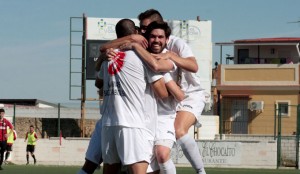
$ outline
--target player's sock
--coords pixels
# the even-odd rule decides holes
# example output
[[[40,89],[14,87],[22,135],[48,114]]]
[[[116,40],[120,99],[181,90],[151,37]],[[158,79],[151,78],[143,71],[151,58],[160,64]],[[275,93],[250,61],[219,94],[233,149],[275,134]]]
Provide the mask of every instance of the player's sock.
[[[188,160],[191,164],[194,169],[198,172],[199,170],[203,170],[205,174],[203,161],[198,148],[197,144],[194,139],[187,134],[181,137],[181,138],[177,140],[177,142],[181,147],[184,154]]]
[[[204,167],[203,168],[198,170],[197,173],[198,174],[206,174]]]
[[[83,166],[79,172],[91,173],[94,173],[97,168],[101,166],[100,165],[91,161],[87,159],[86,160]],[[83,174],[85,173],[81,173]]]
[[[163,174],[176,174],[176,168],[172,160],[173,159],[169,159],[169,160],[163,163],[159,163],[160,173]]]
[[[10,152],[6,152],[5,156],[5,160],[6,162],[9,157],[10,155]]]
[[[77,174],[89,174],[87,173],[82,169],[80,169],[80,172],[79,170]]]
[[[27,163],[28,165],[29,163],[29,155],[26,155]]]
[[[35,155],[32,155],[32,156],[34,160],[34,164],[36,164],[36,160]]]

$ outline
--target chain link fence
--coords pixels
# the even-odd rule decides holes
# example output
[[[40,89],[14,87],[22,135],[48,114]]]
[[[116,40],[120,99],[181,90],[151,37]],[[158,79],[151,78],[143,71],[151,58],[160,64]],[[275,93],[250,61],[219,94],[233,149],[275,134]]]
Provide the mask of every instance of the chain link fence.
[[[227,139],[246,141],[273,141],[277,142],[277,166],[279,167],[283,166],[288,167],[298,167],[299,159],[299,155],[300,113],[300,105],[289,105],[288,102],[279,102],[275,104],[265,103],[261,109],[251,109],[249,97],[224,97],[222,100],[220,110],[220,137],[225,137]]]
[[[31,125],[35,126],[35,129],[38,135],[43,138],[56,137],[62,136],[65,137],[81,137],[80,120],[81,122],[81,111],[80,104],[68,103],[59,104],[61,103],[49,105],[40,104],[33,106],[23,105],[9,104],[5,104],[3,108],[4,108],[6,112],[5,117],[11,121],[14,125],[19,137],[24,137],[29,128],[30,124]],[[99,105],[95,101],[93,104],[89,105],[85,108],[84,123],[85,123],[83,127],[85,132],[84,137],[90,137],[94,129],[96,122],[100,119]]]

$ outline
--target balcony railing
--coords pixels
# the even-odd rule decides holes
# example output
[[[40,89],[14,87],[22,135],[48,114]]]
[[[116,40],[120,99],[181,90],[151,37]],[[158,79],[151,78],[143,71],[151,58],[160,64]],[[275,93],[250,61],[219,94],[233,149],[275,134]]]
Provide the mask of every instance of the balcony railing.
[[[288,64],[293,63],[293,60],[290,58],[257,58],[249,57],[247,58],[239,58],[238,60],[238,64]]]

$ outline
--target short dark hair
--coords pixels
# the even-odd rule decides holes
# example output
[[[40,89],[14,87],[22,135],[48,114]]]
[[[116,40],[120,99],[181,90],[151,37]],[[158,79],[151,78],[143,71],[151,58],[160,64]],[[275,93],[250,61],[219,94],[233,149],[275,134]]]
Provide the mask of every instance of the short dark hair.
[[[115,29],[116,31],[117,37],[119,38],[133,34],[135,34],[137,30],[136,29],[135,23],[132,20],[128,19],[121,19],[116,25]]]
[[[148,26],[146,31],[144,35],[145,37],[145,38],[149,39],[150,34],[152,31],[152,30],[156,29],[160,29],[164,30],[166,37],[166,39],[167,37],[168,39],[171,34],[171,30],[167,23],[165,22],[159,22],[153,21],[155,22],[151,22]]]
[[[0,113],[3,112],[5,113],[5,111],[2,107],[0,110]]]
[[[163,22],[163,18],[159,11],[158,11],[154,9],[150,9],[146,10],[146,11],[139,14],[138,17],[139,21],[141,21],[145,19],[149,19],[153,22],[154,21],[160,22]]]
[[[34,128],[33,124],[32,126],[31,124],[30,127]]]

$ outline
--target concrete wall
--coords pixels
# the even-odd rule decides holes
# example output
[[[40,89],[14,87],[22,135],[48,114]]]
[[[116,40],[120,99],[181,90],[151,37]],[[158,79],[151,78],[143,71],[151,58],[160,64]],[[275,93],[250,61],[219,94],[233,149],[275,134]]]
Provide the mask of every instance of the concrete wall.
[[[208,140],[206,141],[197,141],[199,148],[204,160],[205,166],[210,167],[223,167],[246,168],[276,168],[276,147],[277,145],[275,141],[228,141]],[[36,152],[35,152],[38,164],[49,165],[82,165],[84,162],[85,153],[90,139],[62,139],[61,146],[60,143],[59,138],[53,138],[51,139],[39,139],[36,146]],[[14,145],[12,154],[10,159],[13,163],[20,164],[26,164],[26,144],[23,139],[18,139]],[[191,166],[184,156],[180,147],[175,146],[172,150],[172,158],[177,165],[182,165]],[[30,158],[30,164],[34,163],[33,162],[32,158]]]
[[[197,141],[201,155],[202,155],[204,163],[206,167],[220,167],[225,168],[229,167],[236,168],[276,168],[276,142],[272,141],[211,141]],[[181,148],[177,146],[178,147],[174,148],[173,147],[172,156],[173,161],[177,164],[184,165],[189,165],[189,163],[183,154]]]
[[[39,139],[36,145],[35,155],[37,160],[37,164],[48,165],[82,165],[84,161],[85,153],[90,139],[63,139],[62,137],[61,146],[59,138],[52,138],[50,139]],[[10,159],[13,163],[20,164],[26,164],[26,142],[23,141],[25,140],[20,138],[15,141],[13,147],[13,151]],[[33,164],[33,160],[30,156],[30,164]]]
[[[282,136],[281,139],[281,160],[282,166],[289,167],[296,167],[296,160],[297,156],[296,148],[299,143],[297,143],[295,135],[291,135],[289,136]],[[271,142],[273,141],[277,143],[277,139],[274,140],[274,136],[266,135],[252,135],[232,134],[227,134],[222,136],[222,140],[231,141],[267,141]],[[216,135],[215,139],[218,140],[220,140],[220,136],[218,135]],[[277,151],[277,146],[276,149]]]

